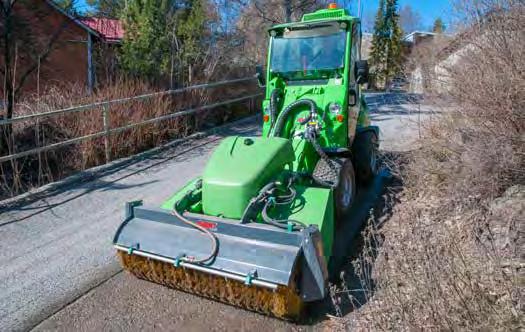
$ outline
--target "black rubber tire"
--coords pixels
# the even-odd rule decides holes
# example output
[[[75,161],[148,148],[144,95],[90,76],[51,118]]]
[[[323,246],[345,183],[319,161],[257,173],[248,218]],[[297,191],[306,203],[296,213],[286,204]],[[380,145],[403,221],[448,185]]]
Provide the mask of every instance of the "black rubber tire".
[[[336,222],[336,224],[342,221],[348,214],[353,203],[355,199],[356,191],[356,182],[353,164],[350,159],[342,159],[342,166],[340,170],[338,184],[334,192]],[[349,198],[344,196],[349,189]]]
[[[369,183],[378,172],[378,138],[374,131],[366,131],[357,135],[353,145],[353,150],[356,166],[357,180],[361,183]]]

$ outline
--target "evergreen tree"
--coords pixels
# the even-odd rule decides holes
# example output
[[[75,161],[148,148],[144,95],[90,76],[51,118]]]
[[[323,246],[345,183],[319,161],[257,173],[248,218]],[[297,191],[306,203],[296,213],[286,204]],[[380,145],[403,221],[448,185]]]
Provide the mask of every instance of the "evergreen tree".
[[[192,82],[193,69],[196,64],[200,64],[203,53],[203,40],[206,35],[206,24],[208,17],[206,0],[135,0],[128,3],[122,10],[121,19],[123,23],[125,32],[120,54],[120,63],[125,72],[131,76],[145,78],[156,81],[170,77],[170,87],[175,86],[174,78],[178,77],[178,83],[186,84]]]
[[[433,32],[440,34],[444,32],[446,28],[444,24],[442,19],[441,18],[437,18],[434,22],[433,27]]]
[[[191,83],[192,79],[193,65],[198,62],[199,58],[203,55],[203,38],[205,34],[205,26],[207,19],[207,14],[205,6],[205,0],[190,0],[187,7],[188,9],[177,15],[177,23],[176,28],[177,32],[177,36],[180,40],[182,45],[179,56],[182,62],[182,65],[188,67],[188,83]]]
[[[119,18],[125,6],[126,0],[87,0],[87,2],[90,6],[94,8],[94,16],[100,17],[115,18]],[[130,0],[128,1],[131,3],[134,1]]]
[[[385,13],[385,23],[389,36],[387,40],[385,75],[384,73],[385,80],[385,84],[388,85],[392,79],[401,72],[402,60],[402,31],[399,22],[399,17],[397,0],[387,0],[387,3]]]
[[[122,20],[125,32],[120,55],[120,64],[125,71],[132,76],[137,77],[144,77],[153,80],[160,78],[163,72],[168,65],[170,48],[168,35],[169,27],[169,19],[172,8],[171,0],[136,0],[134,1],[129,1],[122,11]]]
[[[380,0],[378,10],[376,15],[370,60],[372,66],[375,74],[376,83],[380,84],[387,85],[394,76],[400,73],[402,62],[402,31],[399,22],[399,17],[397,0]]]
[[[385,60],[385,45],[387,34],[385,28],[385,0],[380,0],[378,9],[376,14],[374,26],[374,31],[371,46],[370,63],[374,70],[375,76],[375,81],[378,82],[382,81],[383,79]]]
[[[54,0],[54,3],[59,7],[66,12],[71,15],[76,16],[77,14],[75,10],[75,6],[76,4],[75,0]]]

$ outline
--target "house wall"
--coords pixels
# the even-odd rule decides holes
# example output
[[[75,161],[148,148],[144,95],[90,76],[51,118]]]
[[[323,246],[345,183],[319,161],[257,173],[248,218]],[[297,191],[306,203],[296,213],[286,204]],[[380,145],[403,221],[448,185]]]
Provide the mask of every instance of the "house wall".
[[[87,40],[88,32],[44,0],[18,0],[14,7],[15,40],[17,44],[16,81],[18,86],[26,73],[31,72],[27,77],[21,89],[20,94],[36,93],[38,85],[41,92],[53,85],[68,87],[75,83],[84,88],[87,83]],[[2,56],[0,62],[4,61]],[[41,60],[39,65],[39,56]]]

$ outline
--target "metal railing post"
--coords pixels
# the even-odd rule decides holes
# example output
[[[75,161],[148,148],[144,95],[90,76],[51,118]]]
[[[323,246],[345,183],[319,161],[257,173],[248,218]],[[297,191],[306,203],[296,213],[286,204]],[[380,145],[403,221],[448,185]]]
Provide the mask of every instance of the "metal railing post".
[[[43,179],[43,170],[42,157],[42,153],[38,151],[38,185],[40,186]],[[36,121],[35,136],[37,149],[44,145],[43,141],[41,145],[40,140],[40,119],[37,118]]]
[[[104,138],[105,162],[110,162],[112,158],[111,153],[112,144],[111,139],[111,135],[126,131],[137,127],[173,119],[203,111],[210,110],[222,106],[243,102],[248,102],[248,106],[252,113],[256,108],[256,103],[257,99],[264,95],[261,93],[257,93],[243,97],[235,98],[183,110],[163,115],[118,127],[112,128],[110,118],[111,105],[118,105],[133,101],[142,100],[165,95],[172,95],[194,90],[201,89],[212,88],[234,83],[238,83],[255,80],[253,77],[244,78],[201,84],[179,89],[165,91],[111,100],[40,113],[29,114],[9,119],[0,119],[0,130],[4,126],[33,119],[37,121],[36,135],[41,138],[41,145],[37,138],[37,147],[19,152],[13,151],[14,147],[12,141],[12,137],[8,137],[8,155],[0,155],[0,163],[8,161],[14,161],[20,158],[32,155],[38,154],[39,164],[47,167],[47,157],[45,152],[66,146],[97,138]],[[103,130],[98,132],[87,134],[83,136],[67,139],[46,145],[45,131],[42,126],[42,118],[93,110],[99,111],[102,109]],[[47,174],[43,173],[44,176],[51,177],[51,173]]]
[[[105,157],[106,163],[109,163],[111,159],[110,142],[110,133],[109,112],[109,105],[104,105],[103,108],[103,123],[104,133],[105,131],[104,139]]]

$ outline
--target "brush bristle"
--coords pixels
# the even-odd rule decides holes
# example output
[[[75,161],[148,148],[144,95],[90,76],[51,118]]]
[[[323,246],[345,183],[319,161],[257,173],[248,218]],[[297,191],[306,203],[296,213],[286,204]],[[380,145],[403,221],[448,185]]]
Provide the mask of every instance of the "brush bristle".
[[[118,253],[122,266],[138,278],[154,282],[169,287],[253,311],[283,319],[298,320],[303,308],[303,303],[296,291],[295,287],[279,287],[274,291],[264,288],[246,285],[238,281],[229,279],[182,267],[178,268],[170,264],[119,251]]]

